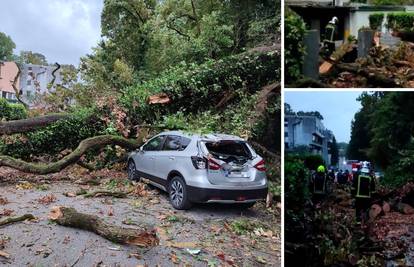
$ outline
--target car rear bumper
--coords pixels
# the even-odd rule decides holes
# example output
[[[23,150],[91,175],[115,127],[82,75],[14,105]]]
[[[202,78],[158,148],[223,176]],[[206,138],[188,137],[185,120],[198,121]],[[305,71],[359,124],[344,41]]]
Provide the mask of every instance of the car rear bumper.
[[[216,189],[202,188],[190,186],[187,186],[188,197],[191,202],[202,203],[238,203],[246,203],[258,201],[266,198],[268,191],[267,187],[263,188],[244,190],[236,190]]]

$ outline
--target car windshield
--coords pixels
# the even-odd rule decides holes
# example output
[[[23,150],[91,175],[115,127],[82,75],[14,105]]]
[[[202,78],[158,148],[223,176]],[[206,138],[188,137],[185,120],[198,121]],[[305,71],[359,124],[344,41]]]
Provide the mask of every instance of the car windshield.
[[[245,159],[249,159],[253,156],[252,155],[249,149],[244,141],[238,141],[228,140],[230,141],[222,140],[224,141],[214,142],[206,142],[205,145],[208,150],[213,156],[226,161],[226,159],[233,158],[239,159],[241,158]]]

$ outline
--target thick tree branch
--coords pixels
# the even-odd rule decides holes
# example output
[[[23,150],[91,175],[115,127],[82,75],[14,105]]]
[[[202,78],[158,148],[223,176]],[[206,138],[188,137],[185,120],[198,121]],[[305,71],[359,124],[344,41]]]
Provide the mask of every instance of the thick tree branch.
[[[39,128],[47,126],[57,121],[68,118],[71,115],[64,113],[60,114],[54,114],[36,117],[27,119],[17,120],[2,122],[0,122],[0,135],[6,134],[23,133],[35,130]]]
[[[50,83],[50,88],[53,88],[54,83],[56,79],[56,75],[55,74],[61,67],[61,65],[60,64],[56,62],[55,65],[56,65],[56,69],[53,70],[52,73],[53,78],[51,82]]]
[[[18,70],[17,74],[16,75],[12,84],[13,89],[14,89],[17,100],[26,108],[28,108],[28,104],[25,103],[21,98],[21,96],[19,88],[18,89],[16,85],[21,73],[21,70],[18,64],[14,64],[17,66]]]
[[[36,174],[47,174],[59,172],[69,166],[69,165],[77,163],[84,154],[88,151],[92,149],[101,148],[107,145],[117,145],[121,147],[131,149],[135,149],[139,147],[143,142],[141,138],[138,140],[132,140],[117,136],[109,135],[103,135],[90,138],[83,140],[75,150],[71,153],[60,160],[59,161],[47,164],[39,163],[32,163],[28,162],[8,156],[0,156],[0,167],[5,166],[13,168],[24,172]]]
[[[150,226],[146,225],[143,223],[136,229],[120,227],[122,226],[112,225],[107,223],[97,216],[78,212],[73,208],[57,206],[59,207],[53,207],[49,215],[49,219],[63,226],[71,227],[93,232],[113,242],[117,243],[134,245],[144,247],[152,247],[158,245],[159,241],[156,235],[155,229],[150,229]]]

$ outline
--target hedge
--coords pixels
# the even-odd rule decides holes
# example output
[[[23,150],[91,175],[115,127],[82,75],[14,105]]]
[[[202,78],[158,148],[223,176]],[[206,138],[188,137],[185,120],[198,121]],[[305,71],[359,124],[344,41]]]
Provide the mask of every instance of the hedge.
[[[305,50],[303,42],[304,37],[306,30],[306,26],[302,18],[289,8],[286,8],[285,15],[285,79],[286,83],[292,83],[300,78],[302,74],[302,67],[304,56]]]
[[[414,22],[414,13],[404,12],[395,12],[387,15],[387,27],[388,29],[392,29],[394,31],[411,31],[413,30]]]
[[[0,98],[0,121],[3,120],[7,120],[5,121],[12,120],[17,120],[27,118],[27,114],[26,110],[24,106],[20,104],[16,104],[8,102],[5,98]]]
[[[253,94],[259,90],[265,85],[272,81],[276,81],[280,79],[280,52],[253,53],[246,53],[221,59],[216,61],[210,60],[200,65],[183,63],[164,72],[158,78],[144,82],[138,85],[125,89],[119,100],[120,104],[128,111],[133,123],[139,124],[144,122],[151,123],[160,119],[163,115],[176,113],[180,111],[187,114],[205,111],[212,109],[223,97],[223,93],[232,91],[235,92],[240,89],[249,94]],[[158,93],[165,93],[170,97],[171,101],[168,105],[151,105],[147,104],[148,97]]]
[[[384,13],[374,13],[369,16],[369,24],[371,29],[374,30],[381,30],[381,28],[384,18]]]

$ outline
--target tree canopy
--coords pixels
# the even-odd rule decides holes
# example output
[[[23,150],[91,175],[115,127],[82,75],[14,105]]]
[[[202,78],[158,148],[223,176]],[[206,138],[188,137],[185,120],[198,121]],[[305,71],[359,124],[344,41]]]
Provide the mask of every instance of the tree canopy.
[[[11,38],[11,37],[2,32],[0,32],[0,60],[5,61],[9,61],[13,59],[13,50],[17,47]]]

